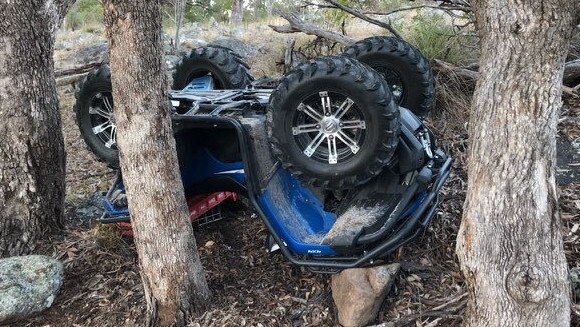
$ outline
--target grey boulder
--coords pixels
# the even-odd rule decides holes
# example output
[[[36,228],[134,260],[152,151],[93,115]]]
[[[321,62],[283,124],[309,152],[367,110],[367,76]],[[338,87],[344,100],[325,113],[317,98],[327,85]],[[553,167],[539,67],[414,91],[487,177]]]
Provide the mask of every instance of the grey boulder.
[[[0,324],[11,322],[28,317],[44,310],[51,306],[62,283],[63,279],[63,265],[58,261],[50,257],[38,255],[30,255],[0,259]]]

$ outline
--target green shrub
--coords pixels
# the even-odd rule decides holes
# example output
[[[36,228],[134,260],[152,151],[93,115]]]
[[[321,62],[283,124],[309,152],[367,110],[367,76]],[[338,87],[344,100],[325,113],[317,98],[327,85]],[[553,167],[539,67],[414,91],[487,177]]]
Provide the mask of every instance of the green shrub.
[[[69,11],[65,18],[65,27],[72,30],[83,29],[90,31],[97,30],[96,26],[101,26],[103,22],[103,10],[101,2],[98,0],[78,0]]]
[[[333,9],[328,9],[323,12],[322,19],[322,26],[332,29],[334,29],[341,25],[343,21],[348,23],[352,20],[352,16],[346,12],[341,10]],[[350,0],[337,0],[338,3],[349,6],[353,6],[354,2]]]
[[[472,47],[467,45],[474,45],[474,37],[456,33],[455,28],[447,17],[441,14],[419,12],[416,16],[411,19],[410,24],[406,23],[400,23],[396,24],[397,29],[402,33],[404,38],[419,49],[429,60],[438,59],[444,60],[456,64],[465,64],[477,59],[477,52],[476,47]]]

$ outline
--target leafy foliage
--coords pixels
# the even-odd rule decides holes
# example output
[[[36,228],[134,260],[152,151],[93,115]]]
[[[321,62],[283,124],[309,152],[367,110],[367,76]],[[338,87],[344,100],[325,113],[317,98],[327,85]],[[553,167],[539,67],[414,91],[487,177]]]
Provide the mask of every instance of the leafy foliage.
[[[65,18],[65,27],[73,30],[80,29],[90,29],[103,23],[103,8],[101,2],[98,0],[77,0],[68,13]]]
[[[407,22],[396,24],[398,29],[403,35],[406,40],[418,48],[429,60],[438,59],[444,60],[456,64],[465,64],[472,58],[477,58],[476,49],[471,47],[467,44],[473,42],[475,38],[458,32],[448,17],[443,14],[420,12],[412,18],[410,27]]]

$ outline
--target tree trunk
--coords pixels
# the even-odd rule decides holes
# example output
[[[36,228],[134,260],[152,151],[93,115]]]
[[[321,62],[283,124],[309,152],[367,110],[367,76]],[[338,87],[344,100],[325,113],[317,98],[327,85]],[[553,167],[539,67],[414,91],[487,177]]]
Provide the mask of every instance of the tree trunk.
[[[555,179],[555,153],[558,110],[561,106],[561,85],[564,59],[574,23],[578,0],[520,1],[481,0],[473,3],[481,39],[482,50],[480,76],[474,96],[470,125],[469,180],[464,212],[457,242],[457,251],[469,293],[469,305],[466,326],[568,326],[570,322],[569,284],[560,228]]]
[[[173,53],[177,55],[180,48],[180,36],[181,28],[183,21],[185,10],[186,0],[175,0],[174,6],[175,20],[175,33],[174,38]]]
[[[65,190],[65,155],[60,113],[54,76],[53,51],[55,33],[70,1],[4,1],[0,2],[0,202],[0,257],[26,254],[32,252],[36,241],[53,229],[62,227]]]
[[[209,292],[190,223],[177,161],[175,143],[171,126],[161,35],[161,17],[159,0],[105,0],[104,4],[106,28],[110,46],[110,61],[112,76],[113,96],[115,100],[115,117],[118,128],[118,143],[120,151],[120,163],[128,198],[136,245],[148,309],[147,316],[148,324],[163,326],[184,326],[193,314],[201,311],[207,303]]]
[[[242,23],[243,15],[243,0],[232,0],[232,4],[230,20],[230,24],[235,25],[240,25]]]

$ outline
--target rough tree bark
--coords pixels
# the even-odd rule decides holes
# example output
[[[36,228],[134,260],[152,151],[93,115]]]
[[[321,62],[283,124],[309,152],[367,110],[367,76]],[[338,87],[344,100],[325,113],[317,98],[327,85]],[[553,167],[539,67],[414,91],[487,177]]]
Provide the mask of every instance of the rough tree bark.
[[[63,211],[65,191],[65,156],[61,120],[54,76],[53,52],[55,34],[64,14],[73,1],[28,0],[24,1],[11,1],[1,0],[0,5],[0,207],[0,257],[26,254],[33,251],[35,242],[48,232],[62,226]]]
[[[458,237],[457,251],[469,291],[469,306],[466,326],[569,326],[570,320],[569,285],[561,235],[555,181],[555,159],[557,116],[561,103],[561,85],[564,59],[576,18],[577,0],[516,1],[492,0],[472,1],[481,38],[481,62],[480,75],[474,96],[470,124],[469,181],[463,217]]]
[[[184,326],[193,314],[200,312],[207,303],[209,292],[197,249],[180,178],[168,106],[166,82],[161,39],[161,17],[159,0],[105,0],[104,4],[106,29],[110,47],[110,61],[112,76],[113,96],[115,100],[115,117],[118,128],[118,143],[120,151],[120,163],[126,188],[137,250],[148,310],[147,317],[148,325],[163,326]]]

